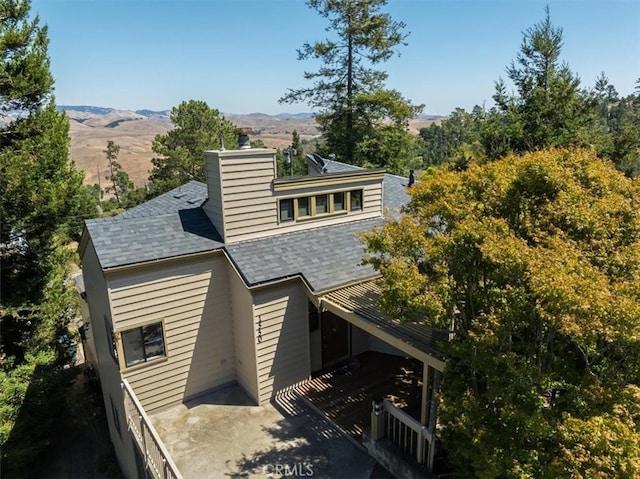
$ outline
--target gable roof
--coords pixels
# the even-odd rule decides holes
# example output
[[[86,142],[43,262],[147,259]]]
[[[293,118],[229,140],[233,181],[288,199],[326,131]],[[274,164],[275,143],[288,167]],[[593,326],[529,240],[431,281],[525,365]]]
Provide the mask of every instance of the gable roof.
[[[98,258],[103,269],[169,258],[219,249],[223,247],[222,239],[200,206],[205,201],[207,194],[206,184],[196,181],[192,181],[113,217],[86,220],[86,228],[91,237]]]
[[[252,286],[294,276],[302,276],[312,291],[325,291],[351,283],[379,276],[371,266],[360,264],[365,253],[359,235],[383,224],[382,218],[355,221],[336,225],[320,225],[316,228],[225,245],[220,236],[201,207],[207,197],[207,184],[192,181],[114,217],[86,220],[86,229],[91,238],[101,266],[105,269],[217,250],[224,249],[248,285]],[[392,216],[396,216],[409,199],[406,191],[407,179],[385,173],[383,184],[383,199],[385,210]],[[332,173],[358,170],[362,168],[334,161],[327,165],[327,172]]]

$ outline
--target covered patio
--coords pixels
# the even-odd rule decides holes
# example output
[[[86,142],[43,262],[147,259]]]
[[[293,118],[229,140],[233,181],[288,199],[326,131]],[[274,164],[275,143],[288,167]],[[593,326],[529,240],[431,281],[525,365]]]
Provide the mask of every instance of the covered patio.
[[[386,397],[396,406],[419,421],[421,408],[423,367],[421,362],[412,357],[403,357],[377,352],[369,351],[351,358],[344,364],[318,374],[308,381],[298,386],[297,390],[314,406],[341,428],[345,432],[360,444],[364,429],[370,426],[371,418],[372,399],[378,397]]]
[[[376,279],[330,291],[318,297],[319,309],[338,317],[351,325],[352,337],[361,337],[364,332],[368,337],[369,350],[363,349],[341,368],[318,375],[301,389],[312,404],[322,411],[352,437],[362,442],[369,452],[390,471],[404,477],[420,477],[432,471],[436,447],[437,395],[445,362],[443,343],[449,340],[448,331],[433,328],[423,324],[404,322],[386,315],[380,309],[380,284]]]

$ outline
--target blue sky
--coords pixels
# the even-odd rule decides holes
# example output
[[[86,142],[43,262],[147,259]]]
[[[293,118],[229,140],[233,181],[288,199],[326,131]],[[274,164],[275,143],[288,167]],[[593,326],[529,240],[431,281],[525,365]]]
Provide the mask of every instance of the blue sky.
[[[327,22],[301,0],[32,0],[32,9],[49,28],[51,66],[56,82],[56,103],[67,105],[80,104],[128,109],[168,109],[187,99],[203,100],[224,113],[275,113],[311,111],[305,104],[281,105],[277,101],[288,89],[309,86],[303,79],[304,69],[313,70],[314,64],[297,60],[296,50],[305,42],[325,39]],[[469,110],[476,104],[491,105],[494,81],[505,76],[505,69],[516,56],[525,30],[544,18],[544,5],[549,4],[553,23],[564,30],[563,58],[580,77],[584,86],[592,86],[601,70],[622,95],[631,93],[640,74],[640,1],[634,0],[464,0],[389,0],[385,11],[406,24],[408,46],[400,49],[401,54],[382,66],[390,75],[386,86],[396,89],[417,104],[425,104],[425,113],[446,115],[458,106]]]

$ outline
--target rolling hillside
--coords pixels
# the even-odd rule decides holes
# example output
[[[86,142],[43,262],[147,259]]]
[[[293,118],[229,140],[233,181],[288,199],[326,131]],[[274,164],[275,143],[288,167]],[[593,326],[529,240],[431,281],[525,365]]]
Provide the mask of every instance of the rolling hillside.
[[[137,186],[141,186],[147,181],[153,156],[152,143],[156,135],[165,133],[172,128],[168,111],[159,111],[145,110],[132,111],[90,106],[62,106],[70,120],[71,156],[77,168],[86,171],[85,183],[94,184],[98,182],[98,171],[103,187],[108,173],[108,165],[104,151],[108,140],[112,140],[121,147],[118,160]],[[287,147],[291,142],[291,135],[294,129],[299,133],[302,140],[311,140],[319,136],[319,131],[311,114],[281,114],[274,116],[258,113],[246,114],[224,114],[225,117],[239,127],[250,129],[252,140],[261,139],[266,146],[276,148]],[[413,120],[411,127],[415,134],[421,128],[440,119],[426,118]],[[218,146],[212,144],[212,149]]]

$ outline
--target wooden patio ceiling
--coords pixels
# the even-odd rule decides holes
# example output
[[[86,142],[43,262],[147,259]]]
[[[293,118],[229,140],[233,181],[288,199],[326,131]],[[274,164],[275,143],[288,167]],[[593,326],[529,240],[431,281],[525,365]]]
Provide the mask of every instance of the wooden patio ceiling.
[[[444,368],[445,355],[442,349],[442,343],[448,340],[448,331],[429,327],[422,324],[403,322],[388,316],[381,312],[379,307],[380,285],[376,280],[356,284],[332,291],[320,296],[320,305],[330,311],[364,330],[440,371]]]

